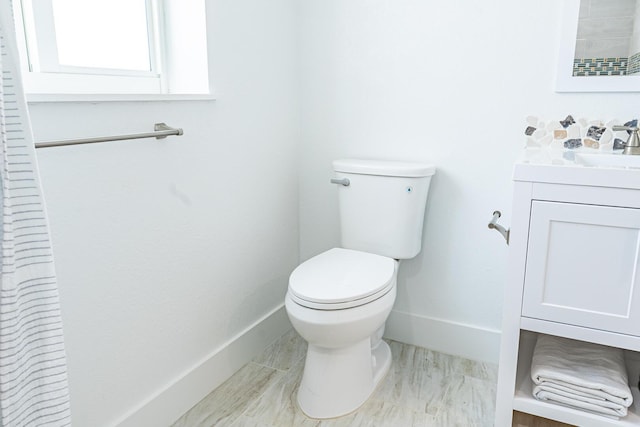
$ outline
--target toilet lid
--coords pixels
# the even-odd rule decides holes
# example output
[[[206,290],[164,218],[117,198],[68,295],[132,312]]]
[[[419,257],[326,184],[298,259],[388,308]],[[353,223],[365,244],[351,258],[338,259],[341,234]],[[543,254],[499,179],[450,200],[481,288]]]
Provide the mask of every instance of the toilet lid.
[[[297,267],[290,276],[289,285],[289,292],[293,299],[300,304],[314,308],[321,306],[330,305],[334,308],[346,308],[364,304],[385,294],[393,285],[396,261],[390,258],[365,252],[339,248],[333,248],[306,261]]]

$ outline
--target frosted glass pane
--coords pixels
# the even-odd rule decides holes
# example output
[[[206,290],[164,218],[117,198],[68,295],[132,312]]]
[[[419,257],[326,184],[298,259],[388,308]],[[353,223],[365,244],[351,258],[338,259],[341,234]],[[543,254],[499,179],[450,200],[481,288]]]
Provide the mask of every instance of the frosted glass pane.
[[[132,70],[150,70],[146,6],[145,0],[52,0],[56,33],[59,63],[63,65]]]

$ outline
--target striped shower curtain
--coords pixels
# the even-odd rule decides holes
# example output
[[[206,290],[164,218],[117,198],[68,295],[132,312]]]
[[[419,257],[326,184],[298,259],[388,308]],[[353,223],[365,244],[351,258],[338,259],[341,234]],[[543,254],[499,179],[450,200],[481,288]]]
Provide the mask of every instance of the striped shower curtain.
[[[38,173],[28,112],[21,84],[15,34],[10,1],[0,0],[0,67],[2,78],[0,86],[0,123],[1,137],[0,158],[1,202],[2,215],[0,231],[1,249],[0,295],[0,427],[26,426],[69,426],[71,422],[64,344],[57,286],[45,208]]]

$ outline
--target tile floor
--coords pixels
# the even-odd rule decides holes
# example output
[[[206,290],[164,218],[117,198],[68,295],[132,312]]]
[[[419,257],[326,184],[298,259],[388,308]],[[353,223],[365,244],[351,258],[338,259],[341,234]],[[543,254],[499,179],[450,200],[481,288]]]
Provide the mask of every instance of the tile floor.
[[[297,387],[303,368],[306,343],[292,330],[274,343],[253,361],[244,367],[175,422],[172,427],[289,427],[356,427],[465,426],[493,426],[493,420],[497,374],[497,366],[468,360],[389,340],[393,356],[393,362],[389,373],[381,385],[369,400],[356,413],[335,419],[322,421],[308,418],[297,408],[296,397]]]

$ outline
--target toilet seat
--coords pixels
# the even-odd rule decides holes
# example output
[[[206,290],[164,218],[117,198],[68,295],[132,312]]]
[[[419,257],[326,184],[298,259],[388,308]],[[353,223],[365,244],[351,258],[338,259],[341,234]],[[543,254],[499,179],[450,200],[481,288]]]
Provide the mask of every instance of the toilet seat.
[[[364,252],[340,248],[333,248],[306,261],[298,266],[290,276],[288,293],[293,301],[302,306],[322,310],[336,310],[356,307],[366,304],[383,296],[395,285],[396,261],[387,257]]]

